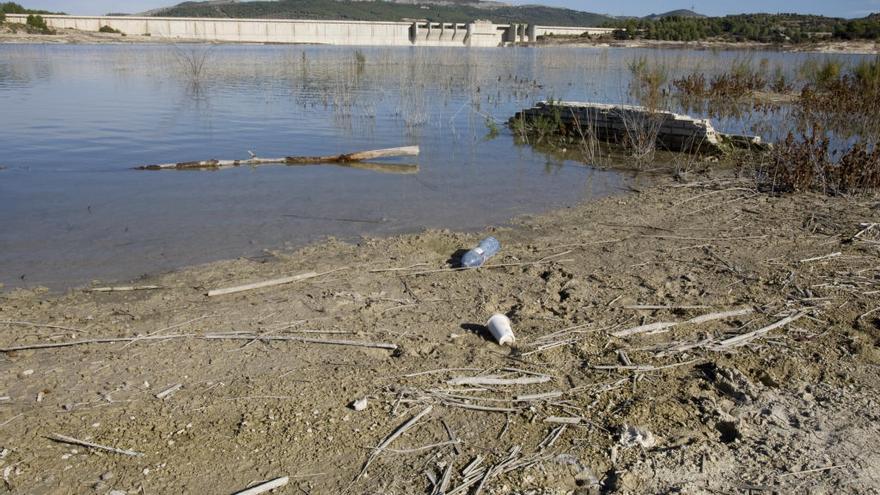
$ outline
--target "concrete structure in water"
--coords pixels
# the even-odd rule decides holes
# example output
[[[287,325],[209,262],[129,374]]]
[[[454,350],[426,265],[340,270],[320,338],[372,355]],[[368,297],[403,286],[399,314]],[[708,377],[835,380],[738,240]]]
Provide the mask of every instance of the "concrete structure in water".
[[[267,19],[199,18],[110,16],[43,15],[48,27],[59,29],[72,29],[95,32],[106,26],[130,35],[146,35],[159,38],[225,42],[400,46],[447,46],[492,47],[535,42],[538,36],[550,34],[580,35],[606,33],[604,28],[531,26],[524,24],[495,24],[485,21],[476,21],[469,23],[442,23],[423,21],[401,22],[345,21]],[[7,22],[25,23],[27,16],[20,14],[7,14]]]
[[[655,139],[657,149],[666,151],[711,154],[719,154],[735,148],[767,149],[759,137],[724,134],[715,130],[710,120],[693,118],[689,116],[661,110],[652,110],[641,106],[559,101],[555,102],[539,102],[532,108],[523,110],[510,119],[510,125],[519,125],[549,127],[552,131],[579,138],[591,137],[601,141],[622,144],[631,139]]]

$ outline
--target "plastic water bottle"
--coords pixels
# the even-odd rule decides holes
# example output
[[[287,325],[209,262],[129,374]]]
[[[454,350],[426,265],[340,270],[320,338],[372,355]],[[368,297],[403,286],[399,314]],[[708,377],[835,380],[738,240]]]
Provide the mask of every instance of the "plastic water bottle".
[[[501,246],[498,240],[493,237],[488,237],[480,242],[479,246],[466,252],[461,259],[461,266],[467,268],[474,268],[483,265],[488,259],[496,254],[500,250]]]

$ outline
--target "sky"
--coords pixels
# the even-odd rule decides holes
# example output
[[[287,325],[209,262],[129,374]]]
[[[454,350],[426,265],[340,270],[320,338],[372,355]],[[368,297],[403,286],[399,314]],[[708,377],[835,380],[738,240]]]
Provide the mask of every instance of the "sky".
[[[694,0],[634,0],[613,2],[608,0],[506,0],[509,4],[543,4],[605,14],[616,15],[641,16],[685,8],[709,15],[720,15],[749,12],[790,12],[819,14],[838,17],[862,17],[873,12],[880,12],[880,0],[718,0],[707,2],[698,2]],[[182,0],[130,0],[122,2],[117,0],[18,0],[17,2],[29,8],[66,12],[71,14],[98,15],[110,12],[124,12],[133,13],[175,4]]]

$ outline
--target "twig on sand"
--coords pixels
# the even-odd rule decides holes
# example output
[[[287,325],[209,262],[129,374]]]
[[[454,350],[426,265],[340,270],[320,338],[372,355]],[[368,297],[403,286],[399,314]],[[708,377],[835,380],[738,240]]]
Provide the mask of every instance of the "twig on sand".
[[[47,343],[24,345],[4,348],[0,348],[0,352],[6,353],[17,351],[66,347],[89,344],[99,344],[125,342],[147,341],[158,340],[167,340],[193,337],[197,334],[174,334],[172,335],[163,335],[136,337],[114,338],[101,338],[78,340],[56,343]]]
[[[212,297],[269,287],[291,283],[317,277],[319,274],[315,272],[307,272],[298,275],[274,279],[253,283],[219,289],[210,290],[206,296]]]
[[[632,310],[670,310],[693,309],[705,309],[709,306],[701,305],[626,305],[621,308]]]
[[[660,322],[649,324],[639,326],[610,333],[612,336],[620,338],[638,334],[654,334],[668,331],[669,328],[680,325],[689,324],[700,324],[715,320],[726,319],[751,314],[754,310],[751,308],[742,308],[734,310],[711,313],[699,316],[680,322]]]
[[[478,368],[443,368],[441,369],[437,369],[407,374],[402,376],[407,378],[420,376],[423,375],[440,373],[452,371],[482,371]]]
[[[145,454],[130,450],[120,449],[77,439],[56,433],[54,433],[46,438],[53,440],[58,442],[81,446],[93,449],[102,450],[125,455],[139,457]]]
[[[503,378],[493,375],[491,376],[461,377],[450,379],[446,383],[450,385],[473,385],[477,386],[484,385],[496,386],[519,385],[525,385],[545,383],[550,381],[553,377],[546,375],[539,375],[516,378]]]
[[[266,164],[285,164],[290,165],[309,164],[362,162],[379,158],[406,156],[419,156],[420,150],[418,146],[403,147],[364,151],[346,154],[325,156],[306,156],[270,158],[264,158],[258,157],[251,153],[251,158],[243,160],[219,160],[215,159],[139,166],[134,169],[141,170],[194,169],[215,169],[247,165],[254,166]]]
[[[723,340],[713,347],[716,350],[722,351],[730,348],[744,345],[759,337],[764,335],[775,329],[785,326],[806,315],[802,311],[777,321],[777,322],[754,331],[743,334]]]
[[[28,350],[69,347],[78,345],[165,340],[188,338],[197,338],[205,340],[245,340],[268,341],[292,341],[316,344],[378,348],[390,350],[395,350],[399,347],[395,344],[389,343],[332,339],[318,339],[296,336],[282,336],[260,335],[245,333],[229,333],[227,334],[208,334],[204,335],[190,334],[155,335],[149,336],[117,338],[102,338],[79,340],[56,343],[43,343],[0,348],[0,352],[4,353]]]
[[[674,240],[704,241],[728,241],[751,240],[755,240],[764,239],[768,237],[767,235],[751,236],[721,237],[687,237],[681,236],[659,235],[643,235],[642,237],[661,239]]]
[[[591,366],[592,369],[603,370],[634,371],[637,372],[647,372],[664,370],[692,364],[701,360],[702,359],[692,359],[692,360],[660,366],[646,365],[599,365]]]
[[[202,339],[211,340],[248,340],[271,341],[293,341],[307,343],[318,344],[375,348],[394,350],[398,349],[397,344],[376,342],[329,339],[318,339],[296,336],[279,336],[248,334],[233,333],[229,334],[208,334],[201,337]]]
[[[843,254],[840,252],[835,252],[830,254],[821,256],[803,259],[799,260],[799,263],[805,263],[824,260],[833,258],[841,256]]]
[[[234,495],[256,495],[264,493],[286,485],[289,483],[289,476],[283,476],[257,485],[252,487],[235,493]]]
[[[101,287],[97,287],[93,288],[85,289],[85,292],[119,292],[132,291],[155,290],[162,289],[163,287],[155,285],[146,285],[144,286],[123,286]]]
[[[352,485],[365,474],[369,466],[382,451],[386,448],[396,439],[408,430],[412,428],[420,419],[432,411],[433,406],[429,405],[426,408],[414,416],[399,427],[386,437],[372,452],[365,462],[360,472],[352,481]]]
[[[396,267],[381,269],[376,269],[368,270],[368,273],[378,273],[389,272],[406,271],[415,268],[427,266],[429,264],[426,262],[417,263],[409,266],[403,267]]]
[[[739,316],[744,316],[754,312],[753,308],[742,308],[734,310],[722,312],[712,313],[695,317],[686,321],[685,324],[699,324],[715,320],[732,318]]]
[[[50,324],[43,324],[30,322],[26,321],[22,321],[2,320],[0,324],[16,325],[41,328],[45,328],[58,329],[76,332],[79,332],[79,330],[69,327]]]
[[[560,424],[565,425],[576,425],[580,423],[583,418],[579,417],[563,417],[551,416],[547,417],[542,420],[546,423]]]
[[[780,478],[805,474],[820,472],[841,468],[848,466],[842,463],[841,465],[834,465],[818,468],[811,469],[800,471],[784,473],[779,475]]]
[[[156,394],[155,397],[161,400],[163,400],[168,397],[172,395],[178,391],[183,387],[184,384],[178,383]]]
[[[679,324],[676,322],[655,322],[657,323],[648,324],[617,331],[611,333],[612,336],[620,338],[638,334],[646,333],[650,334],[663,332],[672,327]]]
[[[448,441],[440,442],[415,448],[405,449],[395,449],[387,448],[383,449],[384,452],[388,452],[398,454],[408,454],[422,452],[427,450],[431,450],[436,448],[441,447],[452,445],[457,447],[461,442],[458,440],[450,440]],[[373,450],[377,449],[374,447],[368,447],[369,449]]]

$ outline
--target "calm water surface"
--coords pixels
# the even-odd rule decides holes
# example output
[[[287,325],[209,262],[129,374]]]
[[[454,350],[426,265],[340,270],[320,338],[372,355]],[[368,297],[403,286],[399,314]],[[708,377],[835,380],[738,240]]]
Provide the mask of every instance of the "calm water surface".
[[[430,228],[479,229],[523,213],[539,212],[616,192],[634,178],[553,159],[516,143],[502,122],[519,109],[545,98],[627,102],[628,62],[643,53],[636,50],[590,49],[502,49],[368,48],[277,46],[90,46],[0,45],[0,176],[0,281],[6,288],[41,285],[62,289],[96,280],[112,281],[212,260],[255,254],[266,248],[295,247],[329,236],[350,239]],[[246,158],[249,149],[262,156],[317,155],[415,144],[422,146],[421,157],[401,160],[419,165],[417,174],[396,174],[332,166],[242,168],[210,172],[146,172],[130,170],[134,165],[214,158]],[[665,52],[653,50],[644,54],[674,58],[679,68],[722,67],[740,54],[721,52]],[[771,63],[794,67],[801,55],[764,53]],[[743,130],[755,124],[747,119],[726,119],[716,126],[726,130]],[[204,59],[203,71],[194,75],[190,62]],[[486,119],[499,121],[498,134],[493,137]]]

